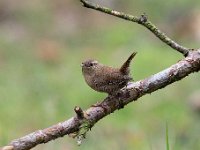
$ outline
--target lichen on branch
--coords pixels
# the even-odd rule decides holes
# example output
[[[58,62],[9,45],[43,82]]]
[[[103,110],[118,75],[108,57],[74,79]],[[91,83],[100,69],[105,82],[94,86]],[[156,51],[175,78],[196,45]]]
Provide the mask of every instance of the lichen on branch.
[[[104,13],[118,17],[123,19],[137,23],[142,25],[148,29],[155,35],[163,42],[165,43],[175,50],[176,50],[181,53],[185,56],[187,56],[190,50],[191,49],[182,46],[177,43],[171,39],[163,32],[156,27],[153,23],[148,20],[147,16],[143,14],[139,17],[128,14],[125,14],[125,13],[110,9],[110,8],[100,6],[100,5],[92,3],[87,0],[80,0],[83,4],[84,7],[90,8]]]

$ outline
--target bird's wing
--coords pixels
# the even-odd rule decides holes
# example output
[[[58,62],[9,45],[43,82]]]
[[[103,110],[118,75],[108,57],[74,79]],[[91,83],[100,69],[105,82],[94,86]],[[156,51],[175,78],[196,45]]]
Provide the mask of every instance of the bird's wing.
[[[125,82],[131,81],[132,79],[131,77],[127,75],[122,75],[116,68],[116,70],[112,68],[112,71],[102,70],[104,72],[95,76],[96,80],[98,80],[98,84],[99,83],[102,85],[108,84],[107,85],[121,84]],[[99,76],[100,75],[102,76]]]

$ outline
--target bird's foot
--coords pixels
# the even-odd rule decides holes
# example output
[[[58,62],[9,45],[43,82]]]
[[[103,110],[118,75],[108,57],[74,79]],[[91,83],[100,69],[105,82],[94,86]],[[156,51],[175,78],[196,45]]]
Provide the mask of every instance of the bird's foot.
[[[95,104],[91,105],[91,107],[102,107],[102,102],[98,102]]]
[[[116,96],[118,100],[118,110],[124,108],[124,103],[122,98],[122,94],[121,91],[117,91],[119,92],[116,92]]]
[[[124,108],[124,104],[122,99],[119,99],[118,104],[118,110]]]
[[[108,110],[108,108],[106,104],[105,105],[105,101],[107,101],[107,99],[105,99],[101,102],[97,102],[96,104],[91,105],[91,107],[98,107],[103,108],[103,109],[106,113]]]

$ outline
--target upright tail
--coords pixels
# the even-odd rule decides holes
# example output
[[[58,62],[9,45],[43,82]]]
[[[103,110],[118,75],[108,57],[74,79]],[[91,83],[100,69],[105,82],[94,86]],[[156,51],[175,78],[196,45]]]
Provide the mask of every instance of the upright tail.
[[[129,68],[132,58],[133,59],[137,53],[135,52],[133,52],[129,57],[125,63],[121,66],[120,71],[122,74],[128,75],[130,71]]]

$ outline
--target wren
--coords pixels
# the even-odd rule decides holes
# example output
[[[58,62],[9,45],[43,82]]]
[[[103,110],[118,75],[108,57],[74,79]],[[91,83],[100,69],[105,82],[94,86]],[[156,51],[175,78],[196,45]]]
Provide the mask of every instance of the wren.
[[[108,66],[106,66],[102,64],[95,60],[88,60],[84,61],[81,65],[82,67],[82,71],[84,78],[86,82],[90,87],[96,91],[100,92],[109,93],[107,94],[112,95],[114,94],[118,91],[125,86],[126,86],[129,81],[133,80],[131,76],[130,75],[130,71],[129,67],[132,59],[133,59],[136,54],[136,52],[133,52],[126,61],[120,68],[115,68]]]

